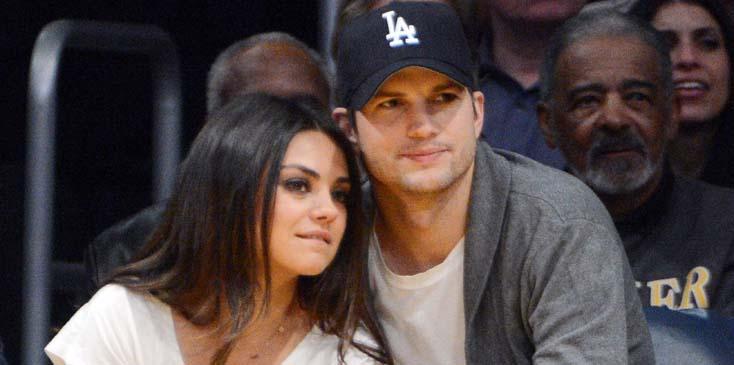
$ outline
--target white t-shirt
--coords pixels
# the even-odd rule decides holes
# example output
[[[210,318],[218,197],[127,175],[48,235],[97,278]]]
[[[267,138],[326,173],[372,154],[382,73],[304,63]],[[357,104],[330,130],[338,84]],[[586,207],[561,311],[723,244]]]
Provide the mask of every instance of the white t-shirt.
[[[101,288],[90,301],[80,308],[46,347],[46,353],[55,365],[184,365],[176,337],[173,319],[170,307],[151,295],[144,295],[129,290],[123,286],[112,284]],[[286,365],[319,364],[337,364],[338,340],[337,336],[324,334],[315,326],[297,346],[282,364]],[[355,348],[349,348],[345,354],[346,364],[373,365],[378,363]],[[372,344],[365,332],[357,331],[356,341]]]
[[[377,237],[373,233],[369,253],[369,268],[371,285],[376,295],[376,309],[396,362],[403,365],[414,364],[443,364],[461,365],[465,364],[464,340],[465,335],[463,288],[463,272],[464,238],[459,242],[442,263],[420,274],[404,276],[393,273],[386,265],[380,251]]]

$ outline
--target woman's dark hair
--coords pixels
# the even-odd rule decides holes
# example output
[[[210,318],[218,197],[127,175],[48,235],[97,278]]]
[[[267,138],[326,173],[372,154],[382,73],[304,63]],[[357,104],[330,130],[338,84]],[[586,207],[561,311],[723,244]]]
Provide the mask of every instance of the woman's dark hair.
[[[351,144],[323,110],[317,110],[302,103],[262,94],[240,96],[210,116],[181,166],[176,186],[161,223],[133,262],[116,273],[109,282],[121,284],[133,290],[151,293],[197,325],[214,325],[226,332],[224,344],[213,357],[212,364],[224,364],[237,337],[254,317],[254,293],[262,289],[267,300],[270,293],[270,271],[268,255],[275,193],[285,152],[294,136],[301,132],[314,130],[324,133],[338,146],[346,158],[351,186],[347,206],[347,223],[343,240],[332,262],[319,276],[298,278],[297,303],[308,312],[322,331],[339,337],[339,359],[343,360],[344,351],[349,343],[379,361],[391,363],[387,347],[375,317],[368,304],[366,271],[367,243],[364,230],[359,171]],[[353,340],[354,330],[363,325],[378,344],[376,349]],[[257,264],[261,259],[265,274],[265,288],[257,288]],[[231,314],[229,320],[219,322],[225,309]],[[263,249],[256,247],[260,241]]]
[[[734,25],[725,6],[718,0],[641,0],[630,10],[631,14],[651,22],[661,7],[670,3],[680,3],[694,5],[704,8],[720,27],[723,37],[725,50],[728,56],[730,65],[729,86],[729,94],[727,102],[714,123],[719,123],[719,127],[714,138],[709,158],[700,178],[710,183],[734,188],[734,94],[731,90],[734,85],[734,49]]]

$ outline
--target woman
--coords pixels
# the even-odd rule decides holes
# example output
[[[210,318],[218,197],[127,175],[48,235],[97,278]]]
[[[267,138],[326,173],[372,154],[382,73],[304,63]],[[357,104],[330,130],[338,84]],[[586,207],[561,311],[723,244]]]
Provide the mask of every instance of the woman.
[[[271,96],[250,95],[234,101],[212,116],[199,134],[182,166],[176,187],[161,223],[135,262],[121,269],[62,329],[45,350],[55,364],[367,364],[391,362],[377,324],[366,303],[366,242],[363,238],[358,167],[349,142],[328,118],[304,106]]]
[[[659,0],[649,1],[641,0],[631,12],[650,22],[655,28],[664,33],[670,42],[674,84],[677,99],[680,104],[679,135],[670,145],[668,155],[673,172],[693,177],[718,185],[734,187],[734,105],[731,88],[734,84],[731,63],[734,58],[734,38],[731,21],[721,3],[715,0]]]

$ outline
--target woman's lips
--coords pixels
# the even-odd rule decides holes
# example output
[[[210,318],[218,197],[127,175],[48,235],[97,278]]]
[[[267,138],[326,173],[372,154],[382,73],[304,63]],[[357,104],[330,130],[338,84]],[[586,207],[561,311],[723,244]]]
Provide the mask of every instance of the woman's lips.
[[[682,80],[678,81],[675,81],[674,84],[675,91],[677,96],[685,101],[687,99],[695,99],[699,98],[703,96],[708,92],[709,88],[708,84],[699,80]]]
[[[331,235],[329,232],[325,231],[309,231],[311,232],[306,232],[298,234],[297,235],[298,237],[303,239],[321,241],[327,244],[331,244]]]

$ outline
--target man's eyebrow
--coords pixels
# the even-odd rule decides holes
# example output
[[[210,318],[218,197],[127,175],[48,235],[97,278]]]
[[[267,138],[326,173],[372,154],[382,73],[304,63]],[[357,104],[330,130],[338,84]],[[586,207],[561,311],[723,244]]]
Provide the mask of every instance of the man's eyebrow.
[[[376,97],[384,98],[399,97],[403,95],[404,95],[404,93],[396,91],[391,91],[379,90],[374,94],[373,98],[378,98]]]
[[[652,82],[644,80],[639,80],[634,79],[630,80],[627,80],[623,81],[622,88],[623,90],[630,89],[644,88],[645,89],[655,90],[656,88],[655,84]]]
[[[585,83],[570,89],[567,94],[568,98],[572,99],[576,97],[580,94],[587,92],[604,92],[605,88],[601,84],[595,83]]]
[[[459,89],[463,90],[464,86],[461,84],[453,80],[448,80],[445,82],[440,84],[433,88],[433,92],[438,92],[449,89]]]

